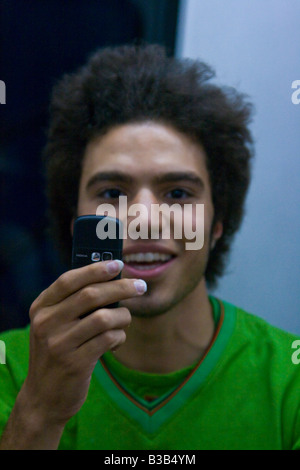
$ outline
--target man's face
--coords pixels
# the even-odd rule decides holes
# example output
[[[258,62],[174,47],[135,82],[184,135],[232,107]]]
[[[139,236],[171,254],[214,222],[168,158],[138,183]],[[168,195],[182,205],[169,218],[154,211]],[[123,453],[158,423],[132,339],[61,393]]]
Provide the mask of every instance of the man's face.
[[[119,214],[119,196],[126,196],[128,208],[134,204],[138,204],[145,209],[139,216],[139,224],[149,228],[149,236],[155,232],[157,239],[132,239],[128,237],[123,240],[123,254],[124,268],[121,277],[139,278],[144,279],[148,286],[147,293],[142,297],[123,301],[122,305],[128,307],[133,315],[142,316],[155,316],[170,310],[196,291],[205,281],[203,276],[207,264],[211,243],[221,235],[222,226],[218,223],[212,232],[212,222],[214,213],[208,173],[206,168],[204,151],[201,146],[171,127],[151,122],[137,124],[128,124],[114,128],[104,135],[90,142],[85,153],[79,190],[78,215],[96,214],[98,206],[102,204],[113,204],[116,210],[116,216],[122,218],[124,214]],[[180,218],[169,217],[170,227],[170,236],[166,238],[163,231],[164,216],[154,220],[151,208],[164,204],[170,205],[177,204],[178,210],[182,209],[182,215],[186,204],[196,210],[196,205],[204,204],[204,230],[204,246],[198,250],[186,250],[187,240],[184,229],[180,238],[174,237],[175,225],[184,220],[191,228],[199,230],[195,216],[195,210]],[[126,221],[129,229],[134,217],[130,216]]]

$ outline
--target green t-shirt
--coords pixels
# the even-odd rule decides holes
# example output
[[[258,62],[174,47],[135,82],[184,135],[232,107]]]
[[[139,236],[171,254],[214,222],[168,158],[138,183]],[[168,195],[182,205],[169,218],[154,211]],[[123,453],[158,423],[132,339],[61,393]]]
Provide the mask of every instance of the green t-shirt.
[[[171,374],[147,374],[128,369],[119,363],[110,352],[105,354],[95,367],[87,399],[81,409],[67,424],[60,443],[60,449],[148,450],[261,449],[300,449],[300,364],[292,360],[296,336],[271,326],[267,322],[228,303],[212,298],[215,317],[219,316],[216,332],[208,350],[200,361],[188,368]],[[5,333],[0,336],[6,347],[6,364],[0,364],[0,435],[5,426],[19,390],[27,374],[28,358],[29,328]]]

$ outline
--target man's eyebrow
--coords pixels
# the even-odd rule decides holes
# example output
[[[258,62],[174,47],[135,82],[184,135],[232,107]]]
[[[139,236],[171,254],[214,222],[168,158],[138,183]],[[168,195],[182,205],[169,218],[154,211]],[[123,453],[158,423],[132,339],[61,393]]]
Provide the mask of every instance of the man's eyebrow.
[[[121,172],[117,171],[108,171],[104,172],[100,172],[93,175],[89,180],[86,185],[86,189],[88,190],[89,189],[96,184],[102,182],[115,182],[117,181],[129,184],[132,183],[133,179],[131,176]]]
[[[182,172],[176,171],[178,172],[169,172],[164,174],[158,175],[154,178],[157,183],[167,183],[172,182],[187,181],[197,185],[197,186],[204,187],[204,182],[201,177],[192,172]]]
[[[192,172],[185,172],[177,171],[175,172],[169,172],[156,175],[153,178],[153,180],[156,184],[173,183],[184,181],[190,182],[204,189],[204,182],[199,176]],[[95,174],[91,177],[87,183],[86,188],[87,190],[98,183],[105,182],[117,182],[125,183],[129,185],[133,183],[133,179],[131,175],[115,170],[116,171],[111,171],[99,172]]]

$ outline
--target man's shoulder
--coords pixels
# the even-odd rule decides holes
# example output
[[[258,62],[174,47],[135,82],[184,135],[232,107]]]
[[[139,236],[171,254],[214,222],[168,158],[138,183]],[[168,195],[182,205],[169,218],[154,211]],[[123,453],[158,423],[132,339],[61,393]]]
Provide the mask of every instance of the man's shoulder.
[[[287,367],[293,370],[293,366],[299,364],[300,360],[300,351],[298,352],[299,362],[296,363],[296,349],[300,350],[300,336],[296,334],[277,327],[273,325],[266,320],[237,306],[224,302],[226,313],[226,305],[230,308],[235,310],[236,319],[234,332],[232,340],[238,344],[241,349],[243,348],[255,357],[262,361],[271,362],[276,362],[277,366]]]
[[[257,336],[263,335],[266,341],[269,340],[276,343],[280,344],[292,341],[296,339],[300,339],[300,335],[293,333],[273,325],[270,322],[263,318],[240,307],[235,307],[237,314],[237,323],[240,328],[243,328],[245,333],[249,334],[249,336]]]

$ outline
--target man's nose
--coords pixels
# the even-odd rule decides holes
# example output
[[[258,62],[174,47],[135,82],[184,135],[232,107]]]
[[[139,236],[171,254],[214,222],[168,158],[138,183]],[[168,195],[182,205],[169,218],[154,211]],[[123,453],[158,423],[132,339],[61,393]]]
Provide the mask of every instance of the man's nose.
[[[133,200],[131,201],[131,205],[137,204],[138,205],[147,209],[148,214],[150,214],[152,205],[157,204],[159,204],[158,198],[155,195],[150,189],[141,189],[135,196]]]
[[[149,239],[151,236],[158,239],[161,232],[161,222],[160,218],[153,217],[154,210],[159,206],[159,201],[156,195],[149,189],[143,188],[136,194],[134,198],[131,202],[128,208],[128,221],[135,219],[137,216],[139,222],[141,226],[148,228]]]

